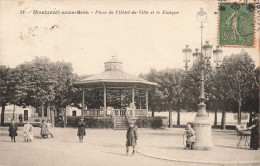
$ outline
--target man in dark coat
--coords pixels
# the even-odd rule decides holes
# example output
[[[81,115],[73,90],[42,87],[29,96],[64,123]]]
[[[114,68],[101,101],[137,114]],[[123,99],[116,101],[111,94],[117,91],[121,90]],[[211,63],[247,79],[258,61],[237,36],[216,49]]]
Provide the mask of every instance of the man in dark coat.
[[[18,129],[14,122],[14,121],[12,118],[10,126],[8,132],[9,130],[9,135],[11,138],[11,143],[12,141],[17,142],[15,140],[15,136],[17,136],[17,131]]]
[[[259,146],[259,120],[258,118],[259,114],[255,114],[251,116],[254,118],[252,119],[254,119],[252,123],[251,127],[249,127],[251,130],[250,147],[251,148],[254,150],[258,150]]]
[[[133,148],[133,150],[132,154],[136,153],[135,152],[135,147],[137,143],[138,142],[136,142],[138,138],[137,129],[135,128],[133,123],[131,121],[129,124],[129,127],[126,134],[126,140],[127,138],[126,145],[126,155],[128,155],[129,147],[130,146],[134,147]]]
[[[86,134],[85,129],[85,124],[83,116],[78,123],[78,130],[77,134],[79,137],[79,142],[83,143],[83,138]]]

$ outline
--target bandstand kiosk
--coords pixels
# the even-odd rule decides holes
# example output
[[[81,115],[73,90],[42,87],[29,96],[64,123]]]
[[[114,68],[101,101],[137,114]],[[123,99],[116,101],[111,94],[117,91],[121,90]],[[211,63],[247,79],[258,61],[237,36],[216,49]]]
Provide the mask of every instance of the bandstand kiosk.
[[[128,74],[122,70],[122,65],[123,63],[118,60],[115,56],[112,56],[112,59],[104,63],[105,65],[105,71],[99,74],[88,77],[85,79],[77,81],[74,84],[75,87],[82,89],[82,109],[81,116],[88,116],[101,117],[99,116],[107,117],[109,116],[114,118],[115,128],[121,126],[116,126],[117,121],[119,125],[124,119],[129,120],[134,120],[141,116],[148,116],[148,91],[153,87],[157,86],[157,83],[151,82],[133,75]],[[114,109],[107,106],[107,91],[110,89],[117,89],[121,90],[122,89],[131,91],[131,102],[126,108],[122,109]],[[100,108],[96,109],[85,109],[85,95],[88,89],[94,89],[97,88],[103,88],[103,104]],[[136,92],[140,92],[144,92],[145,103],[145,107],[143,109],[140,104],[139,110],[135,105],[135,96]]]

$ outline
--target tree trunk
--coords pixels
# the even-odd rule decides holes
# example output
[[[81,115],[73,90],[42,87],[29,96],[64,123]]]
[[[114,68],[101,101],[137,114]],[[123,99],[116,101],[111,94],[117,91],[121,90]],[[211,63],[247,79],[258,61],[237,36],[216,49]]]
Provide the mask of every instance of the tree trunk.
[[[222,130],[226,130],[226,111],[224,108],[222,111],[221,127]]]
[[[217,126],[217,109],[215,109],[215,113],[214,122],[214,126]]]
[[[47,111],[47,119],[50,120],[51,120],[51,112],[50,101],[48,102]]]
[[[42,110],[42,117],[44,117],[44,104],[43,102],[41,106]]]
[[[240,81],[239,83],[239,87],[238,91],[239,89],[238,100],[238,124],[241,124],[241,107],[242,103],[241,92]]]
[[[172,126],[172,109],[170,109],[169,112],[169,126],[167,127],[171,128]]]
[[[177,116],[177,125],[180,125],[180,109],[178,107]]]
[[[249,121],[249,125],[253,124],[252,123],[252,111],[250,111]]]
[[[4,124],[4,118],[5,112],[4,114],[5,110],[5,105],[7,104],[3,103],[2,104],[1,118],[1,126],[5,125]]]
[[[55,125],[55,121],[54,110],[51,110],[51,114],[50,112],[51,116],[51,124],[53,128]]]
[[[241,124],[241,110],[242,100],[240,98],[238,102],[238,108],[239,106],[238,111],[238,124]]]
[[[152,110],[152,117],[154,117],[154,110]]]

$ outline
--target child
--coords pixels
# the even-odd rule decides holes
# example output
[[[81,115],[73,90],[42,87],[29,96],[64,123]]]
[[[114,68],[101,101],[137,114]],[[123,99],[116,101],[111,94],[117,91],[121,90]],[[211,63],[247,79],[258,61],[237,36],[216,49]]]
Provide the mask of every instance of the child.
[[[51,136],[53,139],[53,135],[50,129],[51,127],[51,125],[50,120],[47,120],[47,133],[51,135]]]
[[[185,134],[186,138],[186,145],[185,149],[189,148],[187,149],[193,149],[193,145],[195,142],[195,132],[192,128],[190,123],[187,123],[187,128],[184,130],[186,130],[184,134]]]
[[[41,129],[41,138],[46,138],[47,137],[48,139],[47,126],[46,121],[44,120],[42,120]]]
[[[86,134],[85,129],[85,124],[83,116],[78,123],[78,130],[77,134],[79,137],[79,142],[82,143],[83,143],[83,138]]]
[[[138,136],[137,131],[132,122],[130,122],[129,125],[129,127],[126,134],[126,140],[127,138],[126,145],[126,155],[128,155],[129,147],[130,146],[134,147],[133,148],[133,150],[132,154],[136,153],[135,152],[136,140],[137,142]]]
[[[33,126],[27,121],[29,120],[26,120],[26,124],[24,126],[24,130],[23,128],[24,132],[24,141],[27,142],[31,142],[33,139]]]
[[[17,137],[17,131],[18,129],[14,122],[14,121],[12,118],[10,126],[8,132],[9,130],[9,135],[11,138],[11,143],[12,141],[16,142],[15,137],[16,135]]]

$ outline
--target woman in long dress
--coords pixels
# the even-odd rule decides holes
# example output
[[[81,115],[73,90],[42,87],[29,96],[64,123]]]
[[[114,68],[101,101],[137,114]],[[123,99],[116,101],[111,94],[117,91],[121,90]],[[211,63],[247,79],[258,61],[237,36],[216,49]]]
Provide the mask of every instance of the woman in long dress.
[[[78,123],[78,129],[77,136],[79,136],[79,142],[82,143],[83,143],[83,138],[86,134],[85,130],[85,126],[84,117],[83,119],[82,117]]]
[[[47,120],[47,133],[51,135],[52,139],[53,137],[53,135],[51,131],[51,125],[50,120]]]
[[[43,120],[41,126],[41,137],[43,138],[48,137],[47,126],[46,122],[47,121]]]
[[[258,118],[259,114],[257,115],[253,114],[255,115],[252,115],[252,116],[254,119],[252,123],[251,127],[248,128],[251,129],[251,133],[250,144],[250,148],[252,148],[254,150],[258,150],[259,146],[259,120]]]

